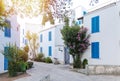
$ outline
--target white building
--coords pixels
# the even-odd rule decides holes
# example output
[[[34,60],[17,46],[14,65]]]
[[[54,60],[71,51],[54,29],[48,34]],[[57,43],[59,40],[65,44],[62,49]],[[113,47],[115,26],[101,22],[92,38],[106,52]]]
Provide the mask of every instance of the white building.
[[[63,22],[61,22],[55,21],[55,25],[52,25],[48,22],[46,23],[44,27],[40,30],[40,49],[39,47],[41,53],[45,54],[45,57],[51,57],[54,61],[54,58],[56,58],[63,64],[72,63],[72,57],[69,53],[67,48],[65,48],[64,42],[62,38],[61,29],[62,29],[64,25]],[[83,23],[83,21],[79,20],[76,19],[79,17],[81,17],[87,13],[85,8],[82,6],[75,6],[71,8],[73,9],[72,10],[70,14],[71,15],[70,17],[70,24],[69,22],[70,26],[72,22],[71,21],[76,20],[76,23],[79,24]]]
[[[7,22],[10,24],[11,28],[4,28],[4,31],[0,30],[0,73],[6,72],[8,67],[8,63],[7,59],[3,56],[1,52],[6,50],[10,42],[10,44],[16,44],[19,48],[20,46],[20,28],[18,22],[17,17],[18,16],[14,15],[8,18],[7,19],[6,23]]]
[[[68,51],[65,52],[64,40],[63,42],[62,37],[62,35],[60,30],[63,28],[63,24],[59,24],[57,25],[53,25],[52,27],[44,28],[40,31],[40,52],[44,54],[46,58],[47,57],[51,57],[54,61],[54,58],[57,58],[58,59],[60,63],[64,64],[65,63],[69,63],[70,59],[70,55],[68,54],[64,54]]]
[[[120,28],[120,2],[115,2],[110,4],[95,10],[91,12],[90,12],[84,16],[84,27],[87,27],[91,35],[90,39],[91,45],[88,50],[84,55],[83,57],[88,59],[88,66],[87,70],[88,74],[120,74],[120,35],[119,37],[120,31],[119,32]]]

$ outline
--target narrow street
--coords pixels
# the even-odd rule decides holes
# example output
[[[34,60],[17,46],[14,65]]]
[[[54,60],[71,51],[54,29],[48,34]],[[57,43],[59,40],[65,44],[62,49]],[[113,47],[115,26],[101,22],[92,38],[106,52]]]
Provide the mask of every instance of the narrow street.
[[[120,81],[120,76],[104,75],[89,75],[89,76],[79,73],[78,73],[71,71],[70,70],[68,65],[57,65],[42,63],[38,62],[34,62],[34,68],[31,69],[26,72],[32,76],[25,77],[14,81],[39,81],[44,77],[48,75],[50,75],[50,81]]]

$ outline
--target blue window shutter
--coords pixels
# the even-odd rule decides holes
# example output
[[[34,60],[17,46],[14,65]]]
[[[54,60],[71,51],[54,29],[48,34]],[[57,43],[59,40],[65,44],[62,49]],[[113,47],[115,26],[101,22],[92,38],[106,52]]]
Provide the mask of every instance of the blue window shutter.
[[[78,21],[76,21],[77,26],[78,25]]]
[[[5,22],[9,24],[10,26],[10,27],[5,27],[4,31],[4,35],[5,37],[9,37],[10,39],[11,35],[11,27],[10,29],[11,25],[10,22],[11,21],[6,20]]]
[[[8,60],[4,55],[4,70],[8,70]],[[7,53],[8,51],[8,47],[4,47],[4,52]]]
[[[52,34],[51,30],[48,34],[48,40],[51,41],[52,39]]]
[[[43,50],[41,46],[40,49],[40,53],[43,53]]]
[[[7,28],[5,26],[4,35],[6,38],[7,36]]]
[[[91,45],[91,50],[92,58],[94,58],[98,59],[99,57],[99,42],[93,42]]]
[[[88,12],[85,11],[83,11],[83,15],[84,15]]]
[[[82,24],[81,20],[77,20],[76,23],[78,25]]]
[[[52,56],[52,47],[50,45],[48,48],[48,55],[51,56]]]
[[[24,42],[24,36],[23,38],[23,44]]]
[[[96,32],[99,32],[99,24],[100,20],[99,22],[99,16],[96,16]]]
[[[11,28],[9,28],[10,34],[9,32],[9,37],[11,37]]]
[[[23,36],[24,34],[24,28],[23,30]]]
[[[43,37],[41,33],[40,38],[40,42],[42,42]]]
[[[93,30],[94,22],[93,24],[94,18],[91,18],[91,31],[93,34]]]
[[[5,27],[4,33],[5,37],[11,37],[11,28]]]
[[[96,16],[92,18],[91,21],[91,29],[92,31],[90,32],[94,33],[99,32],[99,26],[100,28],[99,24],[100,20],[99,21],[99,16]]]
[[[27,46],[27,39],[25,39],[25,43]]]
[[[81,24],[81,20],[78,20],[78,24],[80,25]]]

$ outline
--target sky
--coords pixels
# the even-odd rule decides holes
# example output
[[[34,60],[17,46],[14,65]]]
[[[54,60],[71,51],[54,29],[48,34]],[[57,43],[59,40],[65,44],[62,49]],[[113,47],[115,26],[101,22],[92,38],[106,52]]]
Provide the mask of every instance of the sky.
[[[83,7],[87,10],[89,10],[95,7],[96,8],[98,6],[102,6],[103,4],[110,3],[115,1],[117,0],[99,0],[99,3],[98,3],[93,6],[91,6],[89,5],[91,0],[72,0],[73,2],[73,8],[72,6],[73,9],[77,7]],[[30,19],[29,18],[25,20],[28,21],[29,21],[29,23],[39,24],[37,23],[41,24],[39,22],[41,21],[41,17],[37,18],[39,17]]]
[[[78,6],[82,6],[88,10],[97,6],[100,6],[104,4],[109,3],[116,1],[119,1],[117,0],[98,0],[98,3],[93,6],[91,6],[89,5],[91,0],[72,0],[73,2],[73,6],[74,8]],[[93,0],[93,1],[94,1],[95,0]]]

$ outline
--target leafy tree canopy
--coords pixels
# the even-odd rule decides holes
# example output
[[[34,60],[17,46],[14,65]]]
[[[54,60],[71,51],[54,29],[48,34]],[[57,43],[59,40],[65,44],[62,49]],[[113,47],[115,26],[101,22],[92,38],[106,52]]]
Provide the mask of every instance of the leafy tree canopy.
[[[13,5],[12,8],[14,8],[14,11],[22,15],[31,17],[41,15],[43,16],[42,21],[42,25],[45,25],[45,22],[50,21],[51,24],[55,24],[54,23],[55,18],[63,18],[63,15],[67,12],[67,8],[69,8],[70,2],[72,0],[11,0]]]
[[[65,45],[69,48],[69,52],[73,57],[74,64],[73,64],[75,68],[80,68],[81,66],[81,59],[82,55],[87,49],[89,45],[90,45],[89,40],[90,35],[87,33],[88,29],[84,27],[80,27],[77,25],[73,23],[73,25],[71,26],[69,26],[68,22],[69,24],[69,19],[67,18],[65,18],[65,25],[61,31]]]
[[[5,4],[4,0],[0,0],[0,30],[3,30],[4,27],[9,27],[9,25],[6,21],[5,23],[6,19],[6,17],[7,17],[13,12],[13,8],[9,8],[8,10]]]

